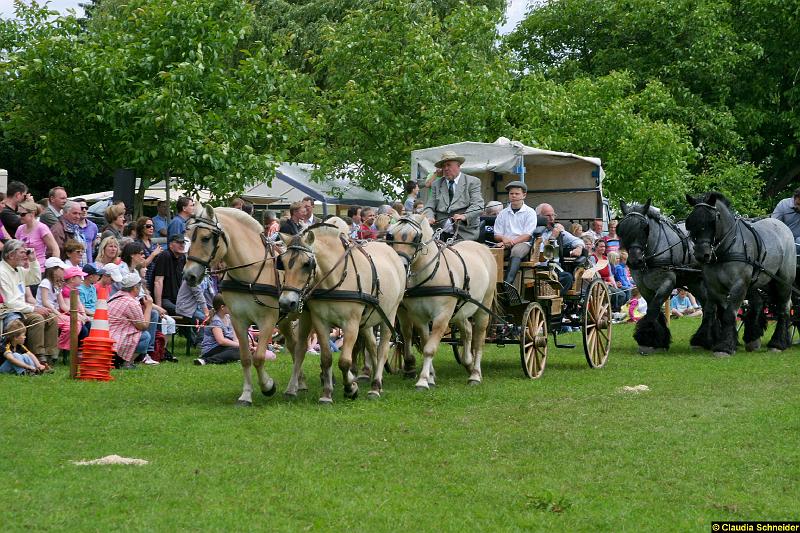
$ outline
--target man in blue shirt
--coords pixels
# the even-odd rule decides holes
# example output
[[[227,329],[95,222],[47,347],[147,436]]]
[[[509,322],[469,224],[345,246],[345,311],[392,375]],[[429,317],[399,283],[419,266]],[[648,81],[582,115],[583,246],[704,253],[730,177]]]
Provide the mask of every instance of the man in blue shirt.
[[[179,235],[183,236],[185,232],[186,222],[192,215],[194,211],[194,202],[191,198],[185,197],[180,197],[176,204],[176,209],[177,213],[168,226],[168,240],[171,240],[174,235]]]
[[[158,214],[152,218],[154,229],[155,237],[168,237],[168,227],[170,223],[169,207],[166,201],[158,201],[157,208]]]
[[[777,205],[771,216],[773,218],[780,220],[786,224],[792,232],[795,239],[796,249],[797,253],[800,254],[800,188],[797,188],[794,192],[792,197],[781,200]]]

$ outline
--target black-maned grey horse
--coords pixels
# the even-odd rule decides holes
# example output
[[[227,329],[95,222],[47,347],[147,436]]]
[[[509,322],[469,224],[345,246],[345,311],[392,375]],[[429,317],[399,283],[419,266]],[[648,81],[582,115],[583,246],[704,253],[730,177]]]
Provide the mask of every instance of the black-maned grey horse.
[[[788,327],[792,288],[796,273],[796,256],[793,235],[786,225],[778,220],[769,218],[748,222],[736,215],[729,206],[728,200],[721,193],[711,192],[696,198],[686,194],[686,199],[694,209],[687,219],[686,225],[694,245],[695,255],[703,265],[703,273],[710,301],[720,307],[721,334],[713,349],[715,355],[726,356],[734,353],[737,346],[736,315],[744,299],[748,300],[748,310],[744,318],[744,339],[746,350],[751,351],[760,348],[760,339],[766,328],[766,321],[763,317],[763,294],[774,308],[777,321],[774,333],[767,345],[774,351],[782,351],[790,345],[790,339]]]
[[[621,247],[628,252],[628,265],[635,283],[648,304],[646,315],[637,323],[634,335],[641,353],[645,355],[657,350],[667,350],[671,342],[671,336],[663,310],[663,304],[677,286],[686,286],[697,298],[704,310],[700,327],[690,340],[690,346],[711,349],[716,335],[715,307],[709,304],[699,265],[694,257],[692,244],[687,233],[653,207],[649,199],[644,205],[620,203],[623,216],[617,228]]]

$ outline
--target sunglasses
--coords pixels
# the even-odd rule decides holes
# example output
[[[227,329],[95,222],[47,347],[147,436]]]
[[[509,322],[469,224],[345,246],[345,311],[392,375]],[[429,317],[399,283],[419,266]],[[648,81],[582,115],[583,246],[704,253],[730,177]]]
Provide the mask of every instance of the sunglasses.
[[[145,228],[149,229],[154,228],[154,225],[152,224],[145,224],[144,227]]]
[[[86,206],[82,206],[80,207],[81,211],[88,211],[88,207]]]

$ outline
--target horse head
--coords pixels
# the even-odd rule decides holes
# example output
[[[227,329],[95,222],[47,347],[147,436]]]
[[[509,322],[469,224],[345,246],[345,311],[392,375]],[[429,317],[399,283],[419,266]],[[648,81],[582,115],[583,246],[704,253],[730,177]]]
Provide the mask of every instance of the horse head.
[[[205,275],[206,269],[221,259],[225,255],[228,243],[227,238],[211,206],[203,206],[196,201],[194,214],[189,220],[186,227],[186,236],[190,241],[190,247],[187,253],[187,261],[183,271],[183,279],[191,286],[196,286]]]
[[[715,250],[722,242],[735,223],[735,217],[731,210],[728,199],[721,193],[713,191],[694,197],[686,193],[686,200],[694,208],[686,220],[686,228],[694,245],[694,256],[702,263],[710,263],[715,260],[716,255]]]
[[[617,233],[620,239],[620,246],[628,252],[628,264],[631,269],[638,269],[645,265],[650,226],[649,220],[656,212],[651,206],[651,198],[644,205],[636,203],[628,205],[623,201],[619,202],[624,217],[618,222]]]
[[[303,299],[316,273],[316,259],[314,246],[316,241],[316,229],[312,228],[297,235],[289,235],[281,233],[280,237],[285,246],[286,250],[280,257],[280,267],[284,274],[282,289],[279,299],[279,309],[283,313],[301,312]]]
[[[400,257],[403,262],[404,268],[408,271],[418,255],[426,253],[425,248],[433,240],[433,231],[426,217],[418,214],[402,216],[397,222],[388,228],[385,237],[387,242],[395,251]]]

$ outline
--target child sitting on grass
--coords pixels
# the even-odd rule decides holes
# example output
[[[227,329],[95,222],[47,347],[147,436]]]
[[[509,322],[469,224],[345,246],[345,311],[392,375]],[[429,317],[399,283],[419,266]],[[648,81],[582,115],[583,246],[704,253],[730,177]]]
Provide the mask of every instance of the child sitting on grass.
[[[18,375],[32,375],[44,373],[51,373],[54,371],[46,364],[40,363],[38,359],[25,347],[24,343],[26,339],[26,328],[22,321],[18,320],[13,320],[8,325],[8,332],[5,337],[6,343],[3,352],[3,361],[0,365],[0,374],[5,374],[15,373]]]
[[[647,301],[641,296],[637,287],[633,287],[631,290],[631,298],[628,304],[628,320],[631,322],[638,322],[647,312]]]

